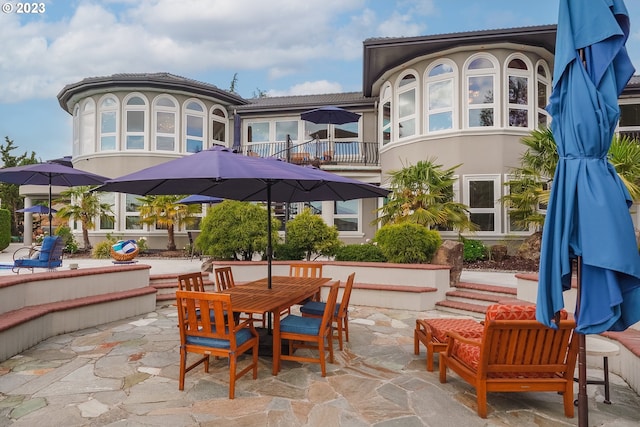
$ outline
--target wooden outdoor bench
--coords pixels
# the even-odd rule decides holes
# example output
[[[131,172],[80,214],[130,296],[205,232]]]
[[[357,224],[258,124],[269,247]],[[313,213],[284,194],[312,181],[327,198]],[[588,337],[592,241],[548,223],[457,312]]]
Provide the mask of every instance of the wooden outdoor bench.
[[[495,304],[489,307],[486,314],[483,335],[479,338],[465,338],[454,332],[449,332],[446,350],[440,353],[440,382],[445,384],[447,368],[452,370],[476,389],[477,397],[477,411],[480,417],[487,418],[487,392],[513,392],[546,391],[562,393],[565,415],[570,418],[574,415],[573,392],[573,377],[578,349],[578,340],[574,330],[576,321],[567,319],[567,313],[564,311],[557,330],[549,328],[535,320],[535,306],[528,305],[524,306]]]

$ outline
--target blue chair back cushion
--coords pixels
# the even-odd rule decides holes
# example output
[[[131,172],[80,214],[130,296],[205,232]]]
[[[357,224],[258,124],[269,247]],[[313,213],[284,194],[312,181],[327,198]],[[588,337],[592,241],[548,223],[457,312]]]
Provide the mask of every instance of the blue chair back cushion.
[[[322,302],[313,301],[309,301],[304,304],[300,309],[301,312],[305,314],[321,316],[324,314],[326,303]],[[337,303],[334,315],[337,315],[339,311],[340,305],[341,304]]]
[[[209,338],[197,336],[187,336],[186,343],[192,345],[197,345],[210,347],[224,349],[230,349],[230,344],[228,340],[221,339]],[[236,333],[236,345],[239,346],[241,345],[252,337],[250,330],[245,327]]]
[[[280,328],[281,332],[285,332],[308,335],[318,335],[320,329],[322,318],[305,317],[293,315],[289,315],[282,320],[280,324]]]
[[[48,236],[43,239],[41,247],[39,258],[40,261],[45,262],[49,261],[51,252],[55,244],[58,237]]]

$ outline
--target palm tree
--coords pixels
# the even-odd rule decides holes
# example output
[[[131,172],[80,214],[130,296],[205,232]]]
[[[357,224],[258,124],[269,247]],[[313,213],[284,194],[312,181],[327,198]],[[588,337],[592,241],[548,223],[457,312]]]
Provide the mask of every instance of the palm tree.
[[[431,228],[446,230],[456,229],[460,231],[473,230],[477,228],[469,219],[466,206],[454,201],[453,186],[455,182],[454,172],[459,165],[443,170],[443,166],[435,163],[435,159],[420,160],[414,165],[407,166],[400,170],[390,172],[390,190],[392,190],[387,203],[378,211],[382,213],[378,219],[382,225],[389,223],[413,222]]]
[[[100,216],[107,215],[113,215],[110,204],[105,203],[101,203],[99,193],[89,191],[95,187],[87,186],[78,186],[72,187],[61,192],[61,197],[54,202],[59,203],[65,203],[67,204],[58,211],[56,215],[67,220],[79,221],[82,225],[83,245],[86,250],[91,249],[91,245],[87,231],[95,227],[94,219]]]
[[[176,251],[175,236],[175,228],[185,224],[193,223],[197,218],[195,214],[199,212],[200,205],[189,205],[178,203],[179,200],[185,197],[181,195],[166,195],[162,196],[150,195],[137,199],[142,203],[139,207],[140,221],[145,224],[158,226],[167,228],[168,238],[167,249],[170,251]]]

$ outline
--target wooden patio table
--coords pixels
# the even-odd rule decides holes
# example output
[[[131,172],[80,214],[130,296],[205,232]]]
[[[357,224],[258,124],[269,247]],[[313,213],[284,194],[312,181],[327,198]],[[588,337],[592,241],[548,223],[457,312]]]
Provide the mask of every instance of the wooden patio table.
[[[255,314],[262,314],[266,312],[273,314],[274,321],[273,328],[273,375],[277,375],[277,362],[281,350],[279,345],[274,345],[280,342],[280,313],[293,305],[319,294],[321,287],[332,279],[327,277],[317,278],[309,278],[282,276],[272,276],[272,288],[268,290],[268,278],[263,278],[227,289],[224,293],[230,294],[234,312],[239,312]]]

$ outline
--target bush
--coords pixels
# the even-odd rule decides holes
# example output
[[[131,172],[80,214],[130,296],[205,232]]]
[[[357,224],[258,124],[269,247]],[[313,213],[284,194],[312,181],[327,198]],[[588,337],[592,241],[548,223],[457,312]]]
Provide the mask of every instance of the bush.
[[[305,252],[303,249],[288,243],[275,243],[274,246],[274,258],[280,260],[302,260],[305,256]]]
[[[310,209],[305,209],[299,214],[286,224],[286,243],[303,251],[307,261],[311,260],[313,254],[321,255],[329,257],[334,255],[336,251],[341,245],[338,235],[338,231],[336,227],[327,225],[320,216],[312,213]]]
[[[93,246],[92,253],[92,258],[101,259],[106,259],[111,258],[111,248],[117,241],[122,239],[112,236],[111,234],[107,234],[106,239],[100,242]]]
[[[78,244],[73,235],[70,228],[64,225],[57,228],[54,234],[61,237],[64,243],[64,252],[69,253],[76,253],[79,248]]]
[[[481,241],[469,239],[463,239],[463,260],[466,262],[470,262],[482,260],[486,260],[488,258],[488,254],[489,250]]]
[[[11,214],[9,210],[5,209],[0,209],[0,251],[7,248],[11,242]]]
[[[429,230],[421,225],[413,223],[396,224],[386,225],[379,229],[376,234],[375,239],[382,252],[389,262],[400,263],[419,263],[430,262],[442,241],[438,231]]]
[[[378,246],[371,244],[352,244],[350,245],[346,245],[339,248],[335,256],[335,261],[374,262],[386,262],[387,260],[382,251]]]

